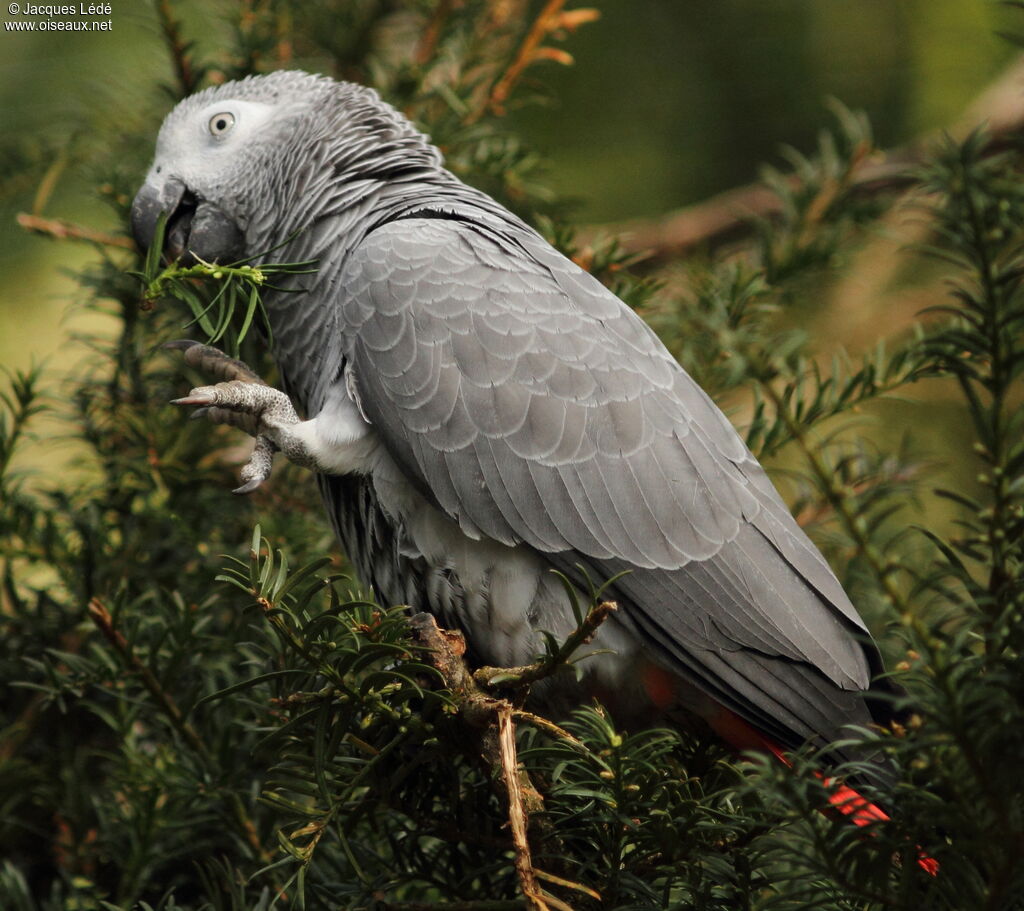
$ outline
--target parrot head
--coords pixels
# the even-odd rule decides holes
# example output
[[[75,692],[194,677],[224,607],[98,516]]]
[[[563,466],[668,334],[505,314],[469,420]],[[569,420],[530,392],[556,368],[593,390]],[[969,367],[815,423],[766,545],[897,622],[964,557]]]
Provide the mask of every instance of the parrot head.
[[[297,71],[282,71],[214,86],[182,100],[167,116],[159,132],[154,160],[131,208],[132,232],[141,249],[149,248],[161,213],[167,213],[163,249],[169,260],[235,262],[270,248],[309,224],[291,224],[287,213],[305,212],[308,222],[317,219],[336,185],[374,178],[375,163],[392,160],[395,153],[440,160],[426,138],[371,89]],[[317,205],[304,205],[307,199],[315,200]]]

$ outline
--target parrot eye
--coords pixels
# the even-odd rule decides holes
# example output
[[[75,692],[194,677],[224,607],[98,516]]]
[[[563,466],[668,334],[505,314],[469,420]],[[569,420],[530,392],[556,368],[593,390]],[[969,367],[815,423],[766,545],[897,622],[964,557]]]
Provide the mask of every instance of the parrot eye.
[[[221,136],[226,134],[233,128],[235,121],[234,116],[228,112],[223,112],[214,115],[210,120],[208,125],[210,133],[215,136]]]

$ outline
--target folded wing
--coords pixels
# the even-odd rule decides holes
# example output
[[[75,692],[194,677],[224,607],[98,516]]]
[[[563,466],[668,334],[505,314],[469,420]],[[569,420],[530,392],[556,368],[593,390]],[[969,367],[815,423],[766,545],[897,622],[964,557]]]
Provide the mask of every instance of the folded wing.
[[[597,582],[628,569],[613,587],[627,620],[666,665],[787,746],[812,738],[833,739],[841,724],[869,720],[860,696],[879,660],[862,622],[822,557],[793,520],[766,475],[725,417],[676,362],[644,322],[601,284],[527,230],[496,231],[462,219],[413,217],[388,223],[369,234],[352,254],[342,276],[346,351],[364,412],[414,483],[470,536],[530,545],[570,575],[581,562]]]

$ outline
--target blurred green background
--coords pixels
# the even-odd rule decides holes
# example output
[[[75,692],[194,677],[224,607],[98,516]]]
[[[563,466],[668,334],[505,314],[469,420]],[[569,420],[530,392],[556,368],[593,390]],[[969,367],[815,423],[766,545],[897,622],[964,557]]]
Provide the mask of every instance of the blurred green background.
[[[881,146],[889,146],[954,121],[969,101],[1005,66],[1013,48],[996,35],[1007,13],[993,0],[602,0],[600,21],[583,28],[564,45],[578,60],[571,68],[548,63],[528,71],[550,87],[550,104],[511,112],[511,122],[550,163],[550,184],[575,200],[580,222],[606,222],[665,213],[756,177],[758,164],[777,159],[782,143],[811,151],[818,129],[832,121],[824,105],[829,96],[868,113]],[[125,161],[132,168],[149,154],[124,140],[138,124],[157,126],[171,102],[155,110],[150,89],[155,79],[170,80],[169,65],[150,2],[115,3],[110,33],[0,33],[0,364],[20,367],[49,354],[58,368],[76,359],[66,340],[76,321],[65,316],[77,286],[64,272],[96,256],[92,247],[28,235],[15,224],[15,214],[37,206],[40,186],[52,186],[41,212],[107,230],[115,226],[111,210],[97,195],[94,162]],[[201,52],[223,39],[230,26],[217,3],[174,3]]]

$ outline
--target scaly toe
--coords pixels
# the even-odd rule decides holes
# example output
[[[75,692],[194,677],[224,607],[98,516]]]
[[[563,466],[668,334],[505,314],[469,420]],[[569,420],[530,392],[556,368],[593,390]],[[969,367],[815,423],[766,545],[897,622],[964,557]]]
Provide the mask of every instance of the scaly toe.
[[[231,357],[217,348],[192,340],[183,339],[166,342],[163,346],[165,349],[181,351],[186,364],[202,371],[221,381],[240,380],[261,385],[266,383],[249,366],[240,360]]]
[[[240,478],[244,483],[239,487],[233,490],[233,493],[240,495],[248,494],[256,489],[269,477],[273,464],[273,458],[277,449],[274,443],[264,434],[259,434],[256,439],[254,448],[249,460],[242,468],[240,472]]]
[[[170,404],[181,406],[211,406],[217,404],[218,398],[216,391],[210,387],[202,387],[191,390],[188,396],[171,400]]]

